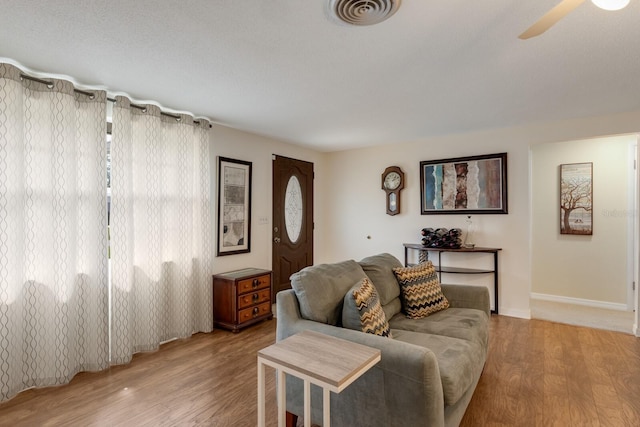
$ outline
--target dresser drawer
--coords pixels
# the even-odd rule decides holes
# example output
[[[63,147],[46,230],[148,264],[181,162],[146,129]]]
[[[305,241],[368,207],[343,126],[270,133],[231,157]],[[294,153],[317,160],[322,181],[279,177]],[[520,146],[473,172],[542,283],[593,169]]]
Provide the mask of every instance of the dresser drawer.
[[[272,296],[271,281],[272,271],[254,268],[245,268],[213,275],[213,326],[222,328],[237,332],[241,329],[264,320],[269,320],[273,318],[271,300]]]
[[[240,295],[244,293],[260,290],[261,289],[270,288],[270,274],[265,275],[249,279],[241,280],[239,281],[237,286],[238,294]]]
[[[268,301],[270,300],[270,289],[265,289],[260,291],[246,294],[242,295],[238,297],[238,308],[243,309],[250,306]]]
[[[269,302],[263,303],[259,305],[244,309],[239,311],[239,318],[238,320],[240,324],[245,322],[261,316],[267,315],[271,313],[271,305],[270,300]]]

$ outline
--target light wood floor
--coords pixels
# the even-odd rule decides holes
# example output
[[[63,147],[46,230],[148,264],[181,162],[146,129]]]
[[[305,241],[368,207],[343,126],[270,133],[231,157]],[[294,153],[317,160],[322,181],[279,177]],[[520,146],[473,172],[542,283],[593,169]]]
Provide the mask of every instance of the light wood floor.
[[[218,330],[211,334],[198,334],[191,338],[164,344],[158,352],[135,355],[133,363],[98,373],[78,374],[69,385],[44,389],[26,391],[0,406],[0,426],[254,426],[256,422],[256,351],[275,341],[275,320],[264,322],[236,334]],[[478,387],[462,422],[463,426],[640,426],[640,339],[626,334],[540,321],[493,316],[489,357]],[[267,371],[267,406],[268,426],[276,426],[275,377]]]
[[[633,327],[635,320],[635,312],[616,310],[550,301],[535,299],[530,300],[531,317],[537,319],[546,320],[555,322],[622,332],[629,334],[633,334]]]

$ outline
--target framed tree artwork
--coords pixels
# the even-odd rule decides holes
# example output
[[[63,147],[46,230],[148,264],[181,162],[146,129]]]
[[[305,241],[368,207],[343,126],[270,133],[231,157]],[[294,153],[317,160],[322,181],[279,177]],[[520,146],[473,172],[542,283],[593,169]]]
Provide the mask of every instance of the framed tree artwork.
[[[560,234],[587,235],[593,235],[592,215],[593,209],[593,202],[592,198],[593,192],[593,163],[587,163],[560,164]]]
[[[217,255],[222,256],[250,252],[251,194],[252,172],[252,163],[245,161],[227,158],[219,156],[218,161],[218,218],[217,241]]]

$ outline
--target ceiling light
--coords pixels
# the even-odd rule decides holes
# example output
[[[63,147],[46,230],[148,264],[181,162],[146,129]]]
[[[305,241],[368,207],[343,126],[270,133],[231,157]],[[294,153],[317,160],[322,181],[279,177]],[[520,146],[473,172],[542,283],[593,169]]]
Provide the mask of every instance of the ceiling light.
[[[629,4],[629,0],[592,0],[593,3],[600,8],[606,10],[614,11],[615,10],[619,10],[625,7]]]

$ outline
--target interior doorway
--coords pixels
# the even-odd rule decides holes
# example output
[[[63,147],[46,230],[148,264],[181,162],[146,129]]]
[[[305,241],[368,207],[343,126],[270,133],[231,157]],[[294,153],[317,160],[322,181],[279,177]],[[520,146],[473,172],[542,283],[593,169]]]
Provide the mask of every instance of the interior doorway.
[[[610,329],[606,324],[615,321],[628,333],[636,332],[639,324],[637,306],[640,301],[637,292],[639,255],[638,250],[638,172],[635,168],[638,137],[637,133],[572,141],[534,145],[531,149],[531,232],[532,258],[531,317],[536,318]],[[585,162],[593,163],[593,235],[586,236],[560,235],[558,206],[559,202],[559,165]]]
[[[275,295],[280,291],[291,287],[289,277],[303,268],[313,264],[313,200],[314,174],[313,163],[275,155],[272,162],[273,179],[272,204],[273,209],[272,216],[272,269],[273,273],[272,302],[275,302]]]

